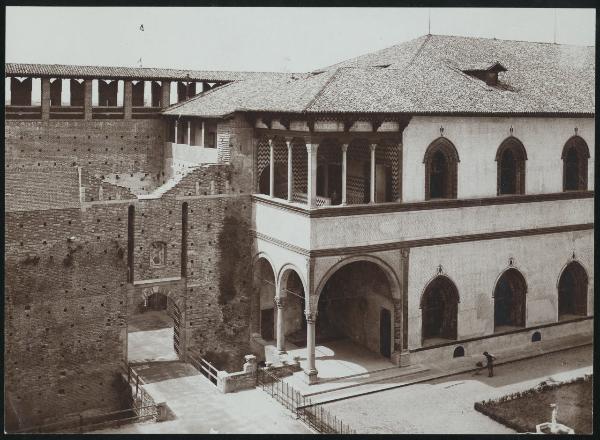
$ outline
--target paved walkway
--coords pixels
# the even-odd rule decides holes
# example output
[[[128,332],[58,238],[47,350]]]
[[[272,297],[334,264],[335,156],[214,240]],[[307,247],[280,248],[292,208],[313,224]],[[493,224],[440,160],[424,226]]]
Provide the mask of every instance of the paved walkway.
[[[450,434],[507,434],[513,431],[474,410],[474,402],[497,397],[517,391],[530,388],[549,378],[560,381],[593,372],[593,348],[589,345],[498,366],[494,377],[488,379],[486,371],[479,374],[471,372],[365,395],[357,396],[334,402],[324,404],[324,407],[349,424],[359,433],[381,433],[414,434],[427,433]]]
[[[171,413],[170,420],[158,423],[150,422],[127,425],[117,428],[97,431],[93,433],[120,434],[176,434],[247,433],[262,434],[273,433],[308,434],[312,433],[303,423],[295,419],[290,412],[286,410],[266,393],[258,388],[229,394],[221,394],[213,384],[190,365],[185,363],[160,362],[150,364],[145,372],[141,373],[149,383],[144,387],[157,402],[167,402]]]

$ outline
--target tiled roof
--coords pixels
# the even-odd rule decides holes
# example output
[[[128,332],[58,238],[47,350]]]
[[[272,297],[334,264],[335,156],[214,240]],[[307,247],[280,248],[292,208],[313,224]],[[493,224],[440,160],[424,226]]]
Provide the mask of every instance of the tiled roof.
[[[179,80],[206,81],[210,82],[217,81],[231,81],[250,78],[266,78],[285,76],[286,74],[274,72],[246,72],[224,71],[206,71],[175,69],[155,68],[120,67],[63,65],[53,64],[37,64],[5,63],[5,76],[12,76],[21,77],[25,76],[40,77],[118,79],[151,79],[160,80],[164,79]]]
[[[594,65],[595,47],[587,47],[477,38],[427,35],[392,47],[359,57],[325,68],[323,73],[295,75],[297,79],[283,78],[264,80],[257,78],[248,79],[212,90],[166,110],[164,114],[190,116],[221,116],[237,111],[260,111],[321,113],[351,112],[414,113],[536,113],[595,114],[595,72]],[[488,68],[498,63],[508,71],[499,73],[497,86],[488,86],[485,82],[463,73],[474,68]]]
[[[48,210],[78,208],[80,207],[78,170],[74,167],[57,167],[47,166],[45,167],[5,168],[5,212]]]

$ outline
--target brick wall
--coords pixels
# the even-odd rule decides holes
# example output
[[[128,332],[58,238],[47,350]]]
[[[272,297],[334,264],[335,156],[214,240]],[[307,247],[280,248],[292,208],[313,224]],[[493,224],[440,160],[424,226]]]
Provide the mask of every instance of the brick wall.
[[[5,379],[6,393],[23,427],[59,420],[70,413],[87,413],[111,411],[121,408],[123,403],[118,391],[117,373],[125,359],[126,317],[126,236],[127,226],[126,207],[119,205],[93,207],[85,211],[74,209],[6,213],[5,296]]]
[[[41,161],[59,162],[88,168],[94,174],[105,174],[113,172],[146,172],[156,175],[162,173],[163,151],[165,136],[165,121],[158,120],[95,120],[87,121],[77,120],[21,121],[7,120],[5,127],[5,161],[10,164],[28,163],[33,164]]]

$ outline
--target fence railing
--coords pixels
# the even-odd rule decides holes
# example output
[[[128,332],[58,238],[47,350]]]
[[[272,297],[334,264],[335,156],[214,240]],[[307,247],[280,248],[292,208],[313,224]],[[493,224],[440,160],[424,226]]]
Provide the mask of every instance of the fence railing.
[[[188,354],[188,359],[191,364],[202,374],[206,377],[216,386],[218,383],[218,370],[208,361],[201,357],[196,358]]]
[[[141,385],[146,384],[135,370],[128,364],[126,368],[127,372],[127,382],[131,389],[132,395],[132,410],[140,417],[145,417],[149,415],[157,416],[156,404],[152,398]],[[135,394],[134,391],[134,385],[135,387]]]
[[[320,433],[347,434],[356,434],[355,430],[327,410],[321,405],[313,405],[310,399],[304,396],[287,383],[282,380],[275,372],[270,371],[266,368],[262,368],[258,370],[258,385],[286,408],[291,411],[302,421]]]

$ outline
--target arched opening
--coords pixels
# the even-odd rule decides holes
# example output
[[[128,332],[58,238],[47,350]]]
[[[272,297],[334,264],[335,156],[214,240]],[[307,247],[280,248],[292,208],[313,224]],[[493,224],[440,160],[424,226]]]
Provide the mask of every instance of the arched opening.
[[[274,180],[274,196],[277,198],[287,199],[287,165],[277,162],[276,161],[274,168],[275,177]],[[261,194],[270,195],[270,167],[266,166],[261,172],[259,179],[259,193]]]
[[[573,261],[566,266],[560,277],[558,285],[558,314],[559,320],[565,320],[587,315],[587,302],[588,278],[584,268],[577,262]]]
[[[269,261],[266,258],[262,257],[256,261],[254,268],[254,277],[255,301],[253,301],[252,326],[252,333],[258,333],[264,341],[272,342],[275,338],[275,316],[274,301],[276,289],[275,286],[275,275]]]
[[[129,362],[149,362],[178,360],[181,351],[181,340],[180,335],[181,313],[179,308],[166,288],[158,286],[154,286],[135,290],[130,300],[127,323],[128,341],[127,348]]]
[[[589,149],[585,141],[580,136],[573,136],[564,146],[562,155],[563,163],[563,191],[587,190],[588,170]]]
[[[538,331],[537,331],[533,333],[531,338],[531,342],[540,342],[542,338],[541,335],[542,334]]]
[[[284,310],[285,329],[284,334],[287,341],[297,346],[306,345],[306,322],[304,313],[305,309],[305,294],[301,278],[295,270],[289,270],[287,276],[282,278],[283,282],[281,288],[283,297],[285,295]]]
[[[526,294],[527,288],[525,280],[521,273],[515,269],[507,269],[497,281],[494,291],[494,331],[502,331],[511,329],[515,327],[524,327],[526,320]]]
[[[496,156],[498,181],[497,186],[497,195],[521,194],[525,194],[525,162],[527,158],[526,152],[522,143],[514,137],[510,137],[503,142],[498,149]]]
[[[453,358],[462,357],[464,357],[465,353],[465,351],[463,347],[461,346],[459,346],[455,348],[453,354]]]
[[[430,145],[427,150],[424,157],[425,171],[425,196],[426,200],[435,199],[451,199],[457,197],[457,169],[459,160],[457,151],[453,144],[445,138],[439,138]]]
[[[459,296],[458,290],[452,281],[448,277],[442,276],[438,276],[428,284],[421,300],[422,320],[422,345],[433,345],[457,339],[457,323]]]
[[[316,326],[316,339],[317,343],[341,339],[345,339],[372,352],[378,353],[389,358],[393,350],[394,320],[394,303],[392,297],[391,285],[386,272],[376,263],[369,261],[355,261],[343,266],[331,275],[322,288],[318,302],[318,312]]]

